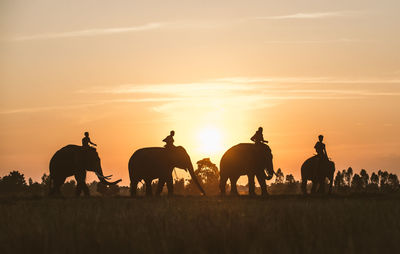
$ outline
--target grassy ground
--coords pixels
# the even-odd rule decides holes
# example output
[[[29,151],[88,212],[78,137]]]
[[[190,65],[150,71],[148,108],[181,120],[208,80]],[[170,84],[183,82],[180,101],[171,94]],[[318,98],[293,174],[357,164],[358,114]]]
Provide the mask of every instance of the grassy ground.
[[[370,253],[385,253],[396,252],[400,247],[400,198],[391,196],[333,197],[327,198],[292,196],[272,196],[266,199],[242,197],[236,198],[202,197],[146,198],[88,198],[50,199],[46,198],[32,199],[0,199],[0,253],[187,253]]]

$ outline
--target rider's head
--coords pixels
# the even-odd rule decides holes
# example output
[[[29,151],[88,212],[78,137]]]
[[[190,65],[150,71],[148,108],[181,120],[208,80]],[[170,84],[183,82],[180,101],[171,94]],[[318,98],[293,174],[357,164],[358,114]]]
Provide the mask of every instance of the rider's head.
[[[264,128],[260,127],[259,126],[258,131],[262,132],[264,130],[262,129]]]
[[[320,142],[322,142],[324,137],[323,135],[319,135],[318,137]]]
[[[86,138],[87,137],[89,136],[89,132],[85,132],[84,134]]]
[[[171,132],[170,130],[170,135],[173,136],[174,136],[175,132],[173,129]]]

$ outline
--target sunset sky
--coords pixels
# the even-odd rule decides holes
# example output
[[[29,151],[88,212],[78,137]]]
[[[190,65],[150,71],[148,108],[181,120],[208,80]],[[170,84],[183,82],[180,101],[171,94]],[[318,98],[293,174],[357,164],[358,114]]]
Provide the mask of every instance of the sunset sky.
[[[106,0],[68,1],[40,0],[36,1],[0,0],[0,177],[12,170],[18,170],[35,180],[48,171],[49,160],[56,151],[67,144],[80,144],[84,131],[89,131],[93,142],[97,143],[105,174],[113,174],[115,178],[122,178],[124,186],[129,183],[127,166],[129,158],[136,149],[149,146],[163,146],[162,139],[175,129],[175,144],[185,146],[194,162],[209,156],[218,166],[223,152],[237,143],[247,142],[259,126],[264,126],[264,138],[268,140],[274,155],[274,165],[299,179],[301,163],[315,153],[313,148],[319,134],[324,134],[328,153],[339,170],[352,166],[357,173],[364,167],[368,171],[383,169],[400,174],[400,6],[399,0],[387,1],[352,0],[212,1],[138,1]]]

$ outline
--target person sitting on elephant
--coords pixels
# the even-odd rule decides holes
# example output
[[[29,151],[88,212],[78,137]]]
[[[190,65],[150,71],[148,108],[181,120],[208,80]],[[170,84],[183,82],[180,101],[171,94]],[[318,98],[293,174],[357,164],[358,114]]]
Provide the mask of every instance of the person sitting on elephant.
[[[89,135],[89,132],[85,132],[84,135],[85,136],[82,140],[82,147],[88,148],[92,148],[92,146],[98,146],[95,143],[91,142]]]
[[[319,140],[315,145],[314,147],[317,153],[318,162],[316,163],[318,164],[317,167],[319,169],[321,169],[321,166],[325,164],[325,162],[329,161],[326,150],[326,147],[324,143],[322,142],[324,137],[322,136],[324,135],[320,135],[318,136]]]
[[[322,136],[324,135],[320,135],[318,136],[319,140],[315,145],[314,147],[317,153],[317,156],[322,159],[326,159],[328,158],[326,150],[326,147],[324,143],[322,142],[324,137]]]
[[[170,130],[170,135],[168,135],[164,140],[163,138],[163,142],[167,143],[163,146],[166,148],[171,148],[175,147],[173,143],[174,143],[174,139],[173,137],[175,133],[173,129],[171,132]]]
[[[264,140],[263,133],[263,128],[261,127],[259,127],[255,134],[251,137],[251,141],[255,142],[255,144],[269,143],[267,142],[269,141]]]

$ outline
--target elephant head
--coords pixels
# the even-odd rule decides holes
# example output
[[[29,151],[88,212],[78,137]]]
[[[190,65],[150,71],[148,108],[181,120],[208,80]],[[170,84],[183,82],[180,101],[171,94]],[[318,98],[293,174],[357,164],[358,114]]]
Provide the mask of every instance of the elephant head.
[[[275,173],[273,166],[273,156],[271,150],[269,146],[265,144],[259,145],[262,146],[262,157],[264,169],[267,171],[266,180],[268,180],[272,179],[272,178]]]
[[[101,161],[95,148],[83,148],[84,156],[84,165],[86,170],[94,172],[97,176],[101,183],[108,185],[114,185],[120,182],[121,180],[122,179],[112,182],[108,181],[112,175],[108,176],[104,176],[101,165]]]
[[[205,192],[196,176],[194,172],[194,170],[190,157],[186,151],[182,146],[178,146],[178,147],[173,148],[171,155],[172,161],[173,166],[179,168],[183,169],[188,172],[189,172],[194,182],[202,193],[205,196]]]

